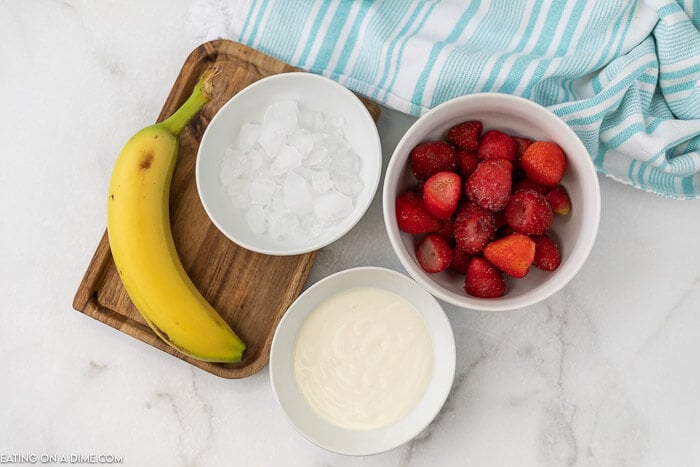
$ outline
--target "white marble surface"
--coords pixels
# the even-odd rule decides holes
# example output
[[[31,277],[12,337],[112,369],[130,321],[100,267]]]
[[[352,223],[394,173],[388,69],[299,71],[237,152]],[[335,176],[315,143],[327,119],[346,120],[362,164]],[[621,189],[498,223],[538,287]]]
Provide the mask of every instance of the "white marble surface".
[[[111,167],[121,146],[134,131],[154,121],[187,54],[199,44],[185,27],[190,1],[16,1],[0,0],[0,84],[2,88],[0,182],[2,221],[0,232],[0,297],[3,315],[0,335],[0,461],[7,464],[13,455],[36,456],[37,465],[47,456],[106,455],[121,457],[128,466],[312,466],[317,465],[352,466],[700,466],[700,281],[700,203],[670,201],[601,178],[603,207],[599,239],[587,264],[571,284],[547,302],[517,312],[487,314],[444,306],[456,333],[458,359],[456,383],[444,409],[432,425],[414,442],[380,455],[364,458],[344,457],[321,450],[298,435],[275,402],[266,369],[244,380],[226,380],[207,374],[72,310],[71,301],[105,225],[105,194]],[[381,265],[400,270],[383,228],[379,195],[364,219],[348,236],[320,253],[308,283],[338,270],[357,265]],[[379,122],[386,158],[412,119],[385,109]]]

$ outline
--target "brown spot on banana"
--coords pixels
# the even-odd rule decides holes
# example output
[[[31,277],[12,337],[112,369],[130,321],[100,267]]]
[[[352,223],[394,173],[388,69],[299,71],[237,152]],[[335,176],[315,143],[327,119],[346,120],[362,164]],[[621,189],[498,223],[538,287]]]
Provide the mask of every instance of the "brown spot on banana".
[[[147,152],[145,153],[144,153],[140,161],[139,166],[140,169],[145,170],[150,169],[153,158],[153,153],[151,152]]]

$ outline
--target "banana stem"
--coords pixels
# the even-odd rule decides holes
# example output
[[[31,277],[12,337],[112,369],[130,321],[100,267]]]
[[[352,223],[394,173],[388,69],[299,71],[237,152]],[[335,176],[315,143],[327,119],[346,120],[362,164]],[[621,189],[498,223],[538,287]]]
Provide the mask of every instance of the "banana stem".
[[[197,84],[196,84],[192,93],[184,103],[169,117],[160,124],[174,135],[178,136],[185,127],[200,110],[203,106],[211,100],[213,86],[211,80],[219,72],[215,69],[210,68],[205,70]]]

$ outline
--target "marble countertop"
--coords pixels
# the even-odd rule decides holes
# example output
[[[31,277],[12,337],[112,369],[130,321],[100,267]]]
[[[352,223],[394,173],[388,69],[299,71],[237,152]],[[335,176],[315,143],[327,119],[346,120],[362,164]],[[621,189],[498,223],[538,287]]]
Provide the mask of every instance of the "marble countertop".
[[[72,299],[106,225],[105,195],[112,165],[127,137],[155,120],[185,58],[200,43],[185,28],[190,1],[0,1],[0,82],[3,94],[0,128],[5,144],[0,161],[0,195],[3,217],[0,233],[0,294],[3,324],[0,328],[0,462],[48,464],[90,455],[95,463],[117,461],[130,466],[313,465],[414,466],[461,465],[496,466],[700,466],[700,326],[700,203],[666,200],[601,177],[602,215],[598,240],[586,265],[568,286],[546,302],[516,312],[484,313],[443,305],[454,329],[457,345],[457,374],[450,397],[436,420],[414,441],[383,454],[362,458],[340,456],[317,448],[297,433],[275,401],[266,368],[245,380],[227,380],[205,373],[71,309]],[[381,265],[404,272],[391,251],[381,218],[381,196],[377,196],[363,220],[346,237],[321,251],[306,285],[338,270],[361,265]],[[383,108],[379,123],[385,161],[412,118]]]

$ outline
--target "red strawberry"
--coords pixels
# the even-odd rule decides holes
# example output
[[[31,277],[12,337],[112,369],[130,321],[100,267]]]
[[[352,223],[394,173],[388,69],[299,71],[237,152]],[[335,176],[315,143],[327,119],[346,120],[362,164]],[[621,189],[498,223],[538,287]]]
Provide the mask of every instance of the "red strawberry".
[[[462,190],[461,186],[462,184],[460,176],[456,172],[442,171],[431,176],[425,183],[423,190],[423,198],[426,209],[437,219],[447,219],[456,211]]]
[[[482,122],[475,120],[463,122],[452,127],[447,132],[447,140],[459,148],[470,150],[476,150],[479,144],[479,140],[483,127]]]
[[[458,248],[469,254],[476,254],[482,251],[485,245],[493,238],[495,231],[495,222],[493,213],[474,204],[469,203],[461,206],[457,212],[454,223],[454,235],[457,248]]]
[[[466,272],[464,290],[470,295],[481,298],[496,298],[505,295],[505,281],[501,272],[486,260],[480,257],[473,257],[469,263]]]
[[[557,185],[550,190],[545,195],[546,198],[553,210],[554,214],[561,215],[569,215],[571,208],[571,201],[565,188],[561,185]]]
[[[444,141],[433,141],[419,144],[411,151],[410,158],[410,166],[413,173],[417,180],[421,181],[425,181],[434,174],[441,171],[458,171],[457,162],[454,149],[451,145]]]
[[[472,257],[471,255],[458,248],[454,248],[452,254],[452,261],[449,267],[452,270],[461,274],[466,274],[467,267]]]
[[[484,258],[500,270],[512,277],[517,278],[523,278],[527,273],[534,260],[535,250],[535,242],[528,236],[516,232],[509,235],[491,242],[485,247],[483,252]]]
[[[481,207],[494,211],[502,210],[506,205],[511,192],[512,174],[512,165],[508,160],[491,160],[481,161],[475,170],[465,183],[465,193],[470,200]]]
[[[557,269],[561,262],[561,256],[558,246],[555,241],[546,235],[536,235],[531,237],[535,243],[535,254],[533,262],[533,265],[540,269],[547,271],[553,271]]]
[[[567,165],[565,156],[561,148],[556,143],[548,141],[536,141],[529,146],[524,153],[521,159],[521,165],[527,176],[529,178],[535,182],[547,186],[556,186],[560,181],[566,169]]]
[[[515,160],[517,148],[516,142],[508,135],[498,130],[489,130],[483,133],[478,149],[478,155],[479,159],[506,159],[511,161]]]
[[[466,179],[468,177],[473,173],[476,168],[478,163],[478,159],[476,151],[472,150],[463,149],[457,148],[455,152],[457,159],[459,171],[462,177]]]
[[[536,191],[529,189],[522,189],[513,193],[507,204],[505,211],[506,220],[509,226],[515,231],[528,235],[535,235],[544,233],[551,225],[553,221],[553,213],[551,208],[544,196]]]
[[[520,159],[527,148],[532,144],[532,140],[528,138],[514,136],[511,138],[515,141],[517,149],[516,150],[516,160]]]
[[[416,256],[419,263],[423,270],[429,273],[435,273],[440,272],[448,268],[452,260],[452,249],[445,239],[439,235],[435,234],[428,234],[416,247]]]
[[[422,198],[416,193],[410,191],[404,193],[397,197],[395,205],[398,226],[400,230],[410,234],[417,234],[433,232],[438,230],[441,226],[440,221],[432,216],[424,206]]]

